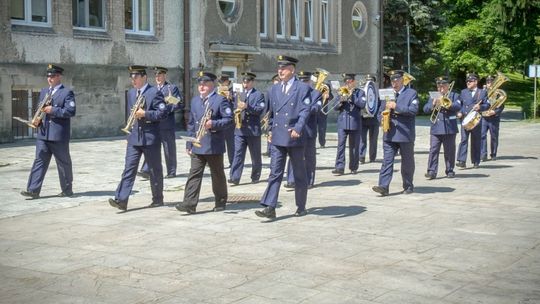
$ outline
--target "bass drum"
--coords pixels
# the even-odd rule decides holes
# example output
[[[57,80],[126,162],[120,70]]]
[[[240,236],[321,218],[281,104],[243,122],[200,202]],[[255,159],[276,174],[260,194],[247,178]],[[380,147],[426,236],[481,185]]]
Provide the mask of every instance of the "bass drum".
[[[465,130],[470,131],[476,127],[479,123],[480,122],[482,117],[480,113],[476,111],[472,110],[467,115],[462,121],[462,125]]]
[[[364,109],[368,117],[374,117],[377,115],[379,108],[379,101],[378,90],[375,83],[372,81],[368,81],[365,86],[364,90],[366,97],[366,105]]]

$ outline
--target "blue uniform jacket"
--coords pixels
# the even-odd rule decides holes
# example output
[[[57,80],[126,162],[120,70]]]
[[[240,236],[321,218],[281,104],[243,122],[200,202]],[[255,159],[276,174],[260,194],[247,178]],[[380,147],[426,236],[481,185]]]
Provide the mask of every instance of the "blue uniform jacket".
[[[145,99],[145,104],[144,108],[145,112],[145,117],[142,119],[137,119],[133,126],[133,128],[127,138],[129,144],[135,146],[148,146],[160,143],[160,136],[159,129],[160,121],[166,118],[167,114],[163,94],[155,87],[148,84],[145,90],[142,94]],[[133,88],[128,91],[128,109],[131,110],[136,102],[137,89]]]
[[[52,113],[46,115],[37,131],[37,138],[40,139],[50,141],[69,141],[70,137],[70,120],[76,113],[76,107],[74,95],[72,90],[61,85],[52,96]],[[39,100],[41,102],[48,92],[48,88],[43,88],[40,93]]]
[[[304,145],[305,132],[305,127],[308,117],[311,105],[311,94],[312,88],[308,85],[295,78],[286,95],[282,91],[282,86],[280,82],[271,87],[269,92],[270,114],[270,120],[269,124],[272,135],[271,143],[276,146],[291,147],[300,146]],[[302,135],[296,139],[291,138],[289,129],[293,129],[298,133]]]
[[[459,98],[462,102],[461,112],[463,115],[463,119],[470,112],[475,104],[480,102],[480,112],[488,109],[489,105],[487,101],[487,92],[482,89],[477,89],[473,98],[471,92],[467,89],[463,89],[460,94]]]
[[[357,130],[361,129],[362,124],[361,111],[365,106],[366,102],[363,90],[355,88],[350,96],[346,102],[338,103],[335,109],[339,111],[337,123],[337,128],[345,130]],[[342,98],[338,94],[335,98]]]
[[[309,112],[308,120],[305,128],[306,136],[309,138],[315,138],[317,135],[317,123],[318,113],[322,107],[322,94],[317,90],[312,90],[311,98],[312,102]]]
[[[405,87],[396,100],[396,108],[391,111],[390,130],[383,135],[383,140],[391,142],[415,142],[415,116],[417,115],[419,107],[419,102],[417,92],[411,88]],[[383,110],[385,107],[385,103],[384,105]]]
[[[206,155],[221,154],[225,153],[225,133],[230,129],[233,124],[232,111],[229,101],[224,97],[214,92],[209,95],[208,103],[208,107],[211,111],[212,128],[205,133],[201,140],[201,147],[194,147],[191,142],[186,142],[186,148],[196,154]],[[206,108],[199,94],[191,99],[191,103],[190,118],[188,123],[187,130],[189,136],[196,137],[202,119]]]
[[[160,90],[164,97],[171,95],[175,97],[180,99],[179,103],[175,105],[171,104],[166,104],[166,112],[168,113],[166,118],[160,122],[160,129],[164,130],[175,129],[175,121],[174,112],[181,110],[184,106],[184,102],[183,97],[179,90],[177,86],[166,81]]]
[[[458,134],[457,112],[461,109],[461,102],[458,94],[454,92],[450,92],[448,96],[452,103],[449,109],[443,108],[440,111],[435,123],[431,123],[430,134],[436,135],[453,134]],[[425,105],[423,109],[424,113],[431,114],[433,110],[433,102],[431,96]]]
[[[253,88],[246,101],[247,107],[243,110],[242,117],[242,126],[239,130],[235,128],[235,135],[246,136],[261,136],[261,126],[260,122],[262,113],[266,110],[266,104],[264,96],[261,92]],[[245,98],[246,93],[240,94],[240,99]]]

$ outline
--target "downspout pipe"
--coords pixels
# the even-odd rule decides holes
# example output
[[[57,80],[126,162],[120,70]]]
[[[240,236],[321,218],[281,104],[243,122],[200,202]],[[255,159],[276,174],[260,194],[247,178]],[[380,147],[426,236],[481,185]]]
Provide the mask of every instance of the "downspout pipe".
[[[184,47],[183,58],[184,70],[183,85],[185,102],[184,113],[184,128],[188,127],[187,126],[187,122],[189,118],[190,103],[191,97],[191,77],[190,70],[191,72],[190,49],[191,48],[190,43],[191,39],[190,38],[190,0],[184,0],[183,3],[184,12],[183,25],[184,31],[183,35]]]
[[[384,64],[383,60],[384,52],[384,1],[386,0],[379,0],[379,73],[378,77],[379,81],[379,86],[380,88],[384,87]]]

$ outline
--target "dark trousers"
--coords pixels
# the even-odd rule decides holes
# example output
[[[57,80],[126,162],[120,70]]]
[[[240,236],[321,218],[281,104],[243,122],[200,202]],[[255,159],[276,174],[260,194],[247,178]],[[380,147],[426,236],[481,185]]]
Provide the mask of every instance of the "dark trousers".
[[[122,202],[127,202],[135,181],[137,170],[140,160],[143,155],[149,166],[150,182],[152,197],[152,202],[157,203],[163,202],[163,174],[161,162],[161,153],[159,144],[148,146],[134,146],[128,144],[126,148],[125,165],[121,180],[116,190],[115,199]]]
[[[225,130],[224,134],[225,134],[226,147],[229,167],[233,165],[232,164],[234,159],[234,152],[235,150],[234,145],[235,139],[234,132],[234,128],[230,128],[230,129]]]
[[[252,164],[251,179],[253,181],[258,181],[260,178],[262,168],[261,145],[261,136],[247,136],[235,135],[235,142],[234,144],[235,150],[233,163],[231,167],[230,174],[230,179],[234,181],[240,181],[243,171],[246,153],[246,150],[249,149]]]
[[[442,145],[444,150],[445,170],[445,174],[447,174],[454,171],[456,150],[456,145],[455,141],[456,137],[456,134],[447,134],[435,135],[431,134],[430,137],[430,148],[428,160],[428,173],[432,174],[436,176],[438,171],[439,156],[441,145]]]
[[[280,187],[283,178],[287,155],[290,157],[292,164],[294,173],[295,185],[295,199],[297,208],[302,210],[305,209],[307,197],[307,181],[304,157],[304,146],[290,147],[285,147],[272,145],[271,158],[271,162],[270,166],[271,170],[268,180],[268,185],[261,199],[260,203],[265,206],[271,206],[275,208],[277,205]]]
[[[377,150],[377,144],[379,132],[379,126],[378,121],[374,118],[365,118],[362,120],[371,119],[375,119],[377,123],[363,124],[361,132],[361,137],[359,151],[359,159],[366,159],[366,154],[368,143],[369,143],[369,157],[369,161],[372,162],[376,160]],[[368,132],[369,134],[369,142],[368,141]]]
[[[62,192],[72,192],[72,184],[73,180],[72,163],[69,150],[69,141],[48,141],[37,139],[35,157],[27,185],[27,191],[35,193],[40,193],[45,176],[52,156],[54,156],[56,163]]]
[[[379,186],[389,189],[389,186],[392,179],[395,156],[399,149],[401,157],[401,172],[403,183],[403,189],[413,189],[413,178],[415,169],[414,154],[414,142],[395,142],[383,141],[383,152],[384,156],[379,177]]]
[[[471,161],[473,165],[478,165],[480,162],[481,156],[480,158],[481,148],[481,126],[477,125],[475,128],[470,131],[465,130],[461,125],[461,140],[458,148],[457,157],[457,161],[462,162],[466,162],[467,158],[467,154],[469,137],[470,135],[471,149],[470,153],[471,157]]]
[[[316,165],[316,137],[308,138],[310,137],[306,138],[306,143],[304,152],[304,156],[305,160],[307,181],[309,186],[313,186],[315,177]],[[287,165],[287,184],[295,184],[294,174],[294,170],[292,164],[290,158]]]
[[[196,207],[198,203],[203,175],[206,164],[209,166],[212,183],[212,188],[215,198],[215,206],[223,206],[226,204],[228,195],[226,180],[223,163],[223,154],[206,155],[200,154],[191,154],[191,166],[188,178],[186,184],[184,194],[183,204],[187,206]]]
[[[497,118],[491,119],[482,119],[482,123],[481,146],[481,158],[487,158],[488,154],[488,138],[488,132],[490,136],[490,157],[496,157],[497,153],[499,137],[500,118]]]
[[[359,161],[359,153],[358,149],[359,145],[358,142],[360,138],[360,130],[348,130],[338,129],[338,143],[335,167],[338,170],[344,170],[345,166],[345,152],[347,137],[349,137],[349,168],[351,171],[355,171],[358,169]]]
[[[324,147],[326,143],[326,139],[327,121],[327,116],[323,114],[319,111],[317,115],[317,121],[318,137],[319,145]]]
[[[166,166],[166,175],[176,175],[177,166],[176,143],[175,134],[174,129],[168,129],[164,130],[160,130],[161,143],[163,147],[164,154]],[[145,158],[141,171],[146,172],[144,173],[149,173],[149,167],[147,162]]]

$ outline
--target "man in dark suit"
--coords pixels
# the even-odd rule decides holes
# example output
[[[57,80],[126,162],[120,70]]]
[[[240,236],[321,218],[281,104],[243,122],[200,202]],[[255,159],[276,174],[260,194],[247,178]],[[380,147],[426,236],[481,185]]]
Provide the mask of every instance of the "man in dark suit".
[[[378,113],[374,113],[370,114],[365,107],[361,111],[362,121],[361,136],[359,150],[359,159],[361,164],[364,164],[366,161],[366,153],[368,156],[369,162],[373,162],[376,160],[378,136],[379,136],[380,123]],[[366,75],[366,81],[376,82],[376,77],[370,74]],[[378,103],[377,110],[380,106],[380,99],[376,101]],[[369,142],[369,149],[367,148]]]
[[[467,76],[467,88],[462,90],[459,97],[462,102],[462,107],[456,116],[464,120],[471,111],[481,112],[486,110],[490,107],[487,101],[487,94],[485,90],[478,88],[478,75],[474,73],[469,73]],[[466,168],[466,164],[469,136],[471,139],[471,161],[473,165],[473,168],[478,168],[481,158],[481,131],[480,122],[471,130],[466,130],[462,124],[461,129],[461,140],[458,148],[457,157],[457,162],[456,166],[462,168]]]
[[[246,153],[246,149],[249,148],[252,162],[252,166],[251,179],[252,183],[257,183],[260,178],[262,168],[261,147],[261,130],[260,117],[266,107],[266,103],[263,94],[254,87],[256,75],[252,73],[243,73],[243,85],[244,91],[240,94],[238,103],[235,112],[239,111],[241,126],[240,128],[236,127],[234,131],[235,135],[235,141],[234,146],[235,150],[234,155],[233,164],[230,171],[230,177],[229,182],[235,185],[239,184],[243,169]]]
[[[278,56],[278,73],[281,81],[271,87],[269,94],[271,134],[269,139],[272,144],[271,171],[268,180],[268,185],[262,197],[260,202],[265,208],[255,212],[257,216],[272,219],[276,217],[275,209],[277,205],[278,195],[284,172],[287,156],[291,158],[294,173],[295,185],[296,216],[302,216],[306,214],[307,186],[307,180],[304,156],[305,134],[304,129],[308,118],[311,105],[311,88],[306,84],[298,80],[294,75],[297,59],[287,56]]]
[[[116,190],[115,197],[109,199],[110,205],[121,210],[127,210],[128,200],[132,190],[141,156],[143,155],[149,166],[150,178],[150,183],[152,194],[152,202],[148,207],[156,207],[163,206],[163,174],[161,162],[160,139],[160,121],[166,118],[167,114],[166,106],[163,95],[158,89],[147,83],[146,66],[133,65],[129,67],[130,77],[133,87],[128,92],[127,97],[128,109],[131,109],[130,116],[132,115],[135,119],[131,129],[129,127],[122,130],[128,132],[125,161],[125,165],[121,180]]]
[[[413,179],[415,169],[414,152],[415,130],[415,118],[418,112],[419,102],[416,90],[404,85],[404,76],[405,72],[400,70],[396,70],[389,72],[392,87],[394,91],[395,99],[386,103],[384,108],[389,111],[390,129],[383,136],[383,152],[384,156],[382,165],[380,171],[378,185],[371,188],[376,192],[384,196],[389,195],[389,186],[392,179],[395,156],[399,150],[401,157],[401,172],[403,183],[403,193],[408,194],[413,193],[414,188]]]
[[[210,168],[210,173],[212,181],[212,189],[215,196],[215,204],[214,211],[225,211],[228,193],[223,163],[223,155],[225,151],[225,133],[233,124],[231,105],[224,96],[217,94],[215,87],[216,76],[208,72],[200,72],[198,79],[198,94],[191,99],[190,116],[187,131],[189,136],[195,139],[186,143],[186,149],[191,158],[191,167],[185,188],[183,201],[176,205],[177,210],[191,214],[196,213],[204,170],[207,163]]]
[[[177,164],[175,129],[175,117],[174,113],[183,109],[184,103],[181,93],[177,86],[167,81],[166,76],[168,69],[164,67],[159,67],[154,67],[156,84],[157,89],[160,90],[165,98],[166,104],[167,117],[160,122],[160,136],[165,158],[166,168],[166,176],[163,178],[172,178],[176,176]],[[138,175],[149,179],[149,168],[146,159]]]
[[[72,163],[69,151],[70,131],[70,125],[71,117],[75,116],[76,112],[75,100],[73,91],[62,84],[62,77],[64,69],[53,64],[49,64],[47,70],[47,81],[49,86],[41,90],[39,97],[41,109],[37,109],[43,117],[32,122],[32,127],[37,128],[36,141],[36,157],[32,166],[26,190],[21,192],[21,195],[35,199],[39,197],[43,182],[45,176],[52,156],[54,156],[57,166],[60,181],[61,193],[57,196],[64,197],[69,197],[73,196],[72,185],[73,180]]]
[[[219,84],[218,93],[226,97],[227,100],[231,109],[234,110],[235,105],[234,104],[235,98],[236,100],[235,93],[231,85],[231,81],[229,75],[223,73],[218,80]],[[228,167],[231,167],[233,162],[235,149],[234,146],[235,139],[234,136],[234,124],[231,124],[228,129],[224,130],[224,134],[226,143],[226,148],[228,160]]]
[[[423,109],[425,114],[433,113],[434,108],[438,108],[438,114],[432,114],[432,118],[430,132],[430,148],[428,160],[428,168],[425,177],[430,180],[436,178],[438,170],[439,156],[440,149],[442,144],[444,149],[445,171],[446,176],[450,178],[456,177],[454,172],[456,149],[456,135],[458,132],[457,113],[461,108],[461,102],[457,93],[453,92],[449,92],[449,82],[448,77],[442,76],[436,78],[437,91],[441,94],[441,97],[434,99],[430,97]],[[447,105],[441,104],[442,97],[446,97],[451,102]]]
[[[504,109],[504,103],[498,107],[493,107],[490,105],[496,101],[494,100],[489,100],[490,106],[490,110],[482,112],[482,118],[481,153],[481,157],[482,161],[488,161],[488,141],[487,137],[489,132],[490,138],[490,156],[491,160],[496,160],[499,141],[499,135],[501,115]],[[491,75],[486,78],[486,89],[488,93],[496,77]]]

